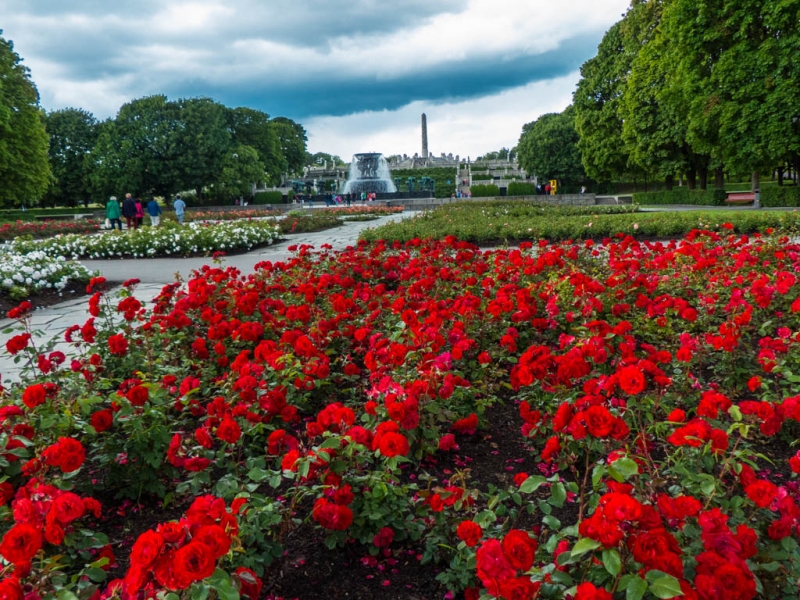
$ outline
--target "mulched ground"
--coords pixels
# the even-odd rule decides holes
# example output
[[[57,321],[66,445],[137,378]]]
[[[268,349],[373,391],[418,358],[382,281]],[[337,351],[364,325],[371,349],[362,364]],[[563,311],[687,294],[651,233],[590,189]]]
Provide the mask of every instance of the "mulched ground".
[[[27,300],[31,302],[35,309],[48,307],[63,302],[84,296],[86,296],[86,283],[71,282],[62,290],[46,289],[19,300],[12,299],[6,295],[0,295],[0,314],[4,318],[9,310],[19,305],[22,301]]]

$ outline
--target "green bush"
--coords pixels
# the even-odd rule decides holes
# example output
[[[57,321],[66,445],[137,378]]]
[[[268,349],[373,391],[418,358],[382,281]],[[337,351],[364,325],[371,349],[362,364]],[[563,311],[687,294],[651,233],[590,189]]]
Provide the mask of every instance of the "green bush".
[[[491,174],[485,173],[473,173],[472,178],[473,181],[482,181],[493,180],[494,178]]]
[[[508,196],[534,195],[538,194],[535,185],[530,183],[513,181],[508,185],[507,192]]]
[[[254,197],[254,204],[258,205],[261,204],[283,204],[283,194],[279,191],[266,191],[256,193]]]
[[[496,197],[500,195],[500,191],[497,185],[491,184],[486,185],[475,185],[470,187],[470,191],[473,197]]]
[[[71,208],[61,207],[63,208],[57,208],[37,209],[39,208],[28,209],[24,211],[20,210],[4,210],[0,211],[0,221],[34,220],[36,216],[59,215],[89,214],[103,209],[99,208],[85,208],[81,207]]]
[[[679,187],[669,191],[644,192],[633,194],[633,203],[641,205],[694,205],[721,206],[725,205],[726,193],[724,190],[715,189],[705,190],[690,190],[684,187]]]
[[[435,183],[435,189],[434,193],[436,198],[446,198],[451,196],[456,190],[456,171],[455,167],[431,167],[433,168],[413,169],[396,169],[391,171],[391,179],[400,178],[401,183],[397,190],[401,192],[406,191],[406,180],[410,177],[416,178],[416,190],[419,191],[419,182],[422,177],[428,177],[433,179]],[[446,181],[450,181],[449,185]]]
[[[762,206],[769,207],[779,207],[783,206],[790,207],[796,207],[800,206],[800,187],[796,186],[770,186],[761,189],[760,196]]]

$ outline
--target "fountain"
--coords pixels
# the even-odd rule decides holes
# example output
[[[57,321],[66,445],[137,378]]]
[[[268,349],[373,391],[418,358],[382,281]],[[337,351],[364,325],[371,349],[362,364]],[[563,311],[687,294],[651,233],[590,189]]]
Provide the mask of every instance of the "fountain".
[[[349,175],[343,191],[346,194],[350,193],[359,194],[363,192],[370,193],[393,193],[397,191],[395,184],[392,180],[387,161],[381,153],[361,153],[353,156]]]

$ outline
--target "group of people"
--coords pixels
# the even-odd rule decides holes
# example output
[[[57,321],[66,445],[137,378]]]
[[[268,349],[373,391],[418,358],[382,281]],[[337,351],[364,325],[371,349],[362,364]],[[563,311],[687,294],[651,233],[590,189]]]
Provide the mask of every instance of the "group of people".
[[[122,217],[126,218],[126,224],[129,231],[138,229],[143,223],[146,210],[149,216],[151,226],[156,227],[160,225],[162,210],[157,200],[151,195],[145,208],[139,197],[134,198],[131,193],[127,193],[121,205],[115,196],[111,196],[106,206],[106,218],[108,222],[108,228],[122,230]],[[179,194],[173,204],[178,221],[183,225],[186,205]]]

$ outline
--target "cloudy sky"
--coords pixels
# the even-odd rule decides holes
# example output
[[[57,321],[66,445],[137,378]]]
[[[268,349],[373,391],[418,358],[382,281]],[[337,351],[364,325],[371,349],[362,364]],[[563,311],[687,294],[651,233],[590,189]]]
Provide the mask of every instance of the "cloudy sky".
[[[302,122],[309,134],[309,150],[329,152],[347,159],[355,152],[412,153],[420,151],[419,114],[427,113],[430,151],[473,156],[516,144],[523,124],[544,113],[562,110],[570,101],[582,62],[594,55],[602,35],[624,12],[629,0],[121,0],[0,0],[0,27],[31,70],[45,108],[81,107],[102,118],[114,115],[126,100],[163,92],[170,97],[209,96],[229,106],[249,106]]]

